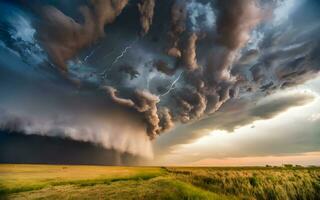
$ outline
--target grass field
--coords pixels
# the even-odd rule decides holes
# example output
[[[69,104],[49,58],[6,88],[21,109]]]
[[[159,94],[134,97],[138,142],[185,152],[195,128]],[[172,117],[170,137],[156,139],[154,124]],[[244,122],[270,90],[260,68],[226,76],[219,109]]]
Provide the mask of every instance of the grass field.
[[[126,200],[135,199],[184,199],[188,200],[197,199],[260,199],[307,199],[320,199],[320,168],[314,168],[210,168],[144,167],[115,167],[93,166],[73,166],[51,165],[0,165],[0,199],[122,199]]]

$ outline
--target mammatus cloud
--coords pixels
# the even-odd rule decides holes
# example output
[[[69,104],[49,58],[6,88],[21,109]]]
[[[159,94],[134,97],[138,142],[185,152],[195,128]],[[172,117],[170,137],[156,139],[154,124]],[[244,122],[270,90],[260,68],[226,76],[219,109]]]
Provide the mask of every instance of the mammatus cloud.
[[[221,111],[217,112],[210,116],[195,123],[178,127],[175,131],[175,134],[162,136],[157,142],[155,146],[155,152],[160,160],[162,155],[166,155],[178,145],[187,144],[191,143],[214,130],[232,132],[236,129],[252,123],[259,120],[265,120],[270,119],[291,108],[305,105],[312,102],[315,98],[313,94],[309,93],[293,92],[286,92],[283,94],[275,94],[266,98],[254,100],[255,103],[249,103],[248,99],[241,99],[236,102],[229,102]]]
[[[149,30],[153,20],[154,10],[156,0],[142,0],[142,2],[138,4],[138,6],[140,14],[140,21],[142,28],[142,33],[143,35],[147,33],[148,33]]]
[[[218,8],[220,12],[218,16],[217,31],[219,41],[223,46],[217,47],[218,51],[214,51],[208,54],[205,65],[194,72],[190,72],[186,75],[189,83],[187,87],[177,92],[179,92],[175,97],[177,100],[177,104],[180,109],[177,112],[176,116],[180,121],[185,122],[199,118],[207,114],[211,114],[220,108],[230,97],[234,96],[236,88],[236,77],[233,77],[230,73],[236,51],[243,46],[248,39],[249,33],[260,20],[260,11],[254,1],[235,1],[232,6],[228,6],[223,3],[218,4]],[[186,54],[184,58],[187,67],[193,69],[197,66],[195,51],[197,37],[194,33],[188,40],[189,44],[184,52]],[[235,10],[242,10],[239,15],[235,16]],[[236,32],[233,34],[224,34],[229,31]],[[226,27],[231,28],[228,31]]]
[[[175,2],[171,9],[171,13],[170,30],[168,34],[169,38],[169,47],[167,52],[169,56],[175,57],[176,58],[180,58],[182,54],[180,47],[180,39],[181,35],[186,29],[186,12],[185,5],[184,1],[175,1]]]
[[[12,77],[21,78],[27,83],[38,82],[37,86],[29,86],[33,90],[43,84],[49,90],[60,88],[51,95],[59,98],[61,90],[69,95],[78,93],[68,101],[79,101],[84,96],[91,100],[85,101],[89,109],[80,114],[70,109],[67,114],[75,118],[66,124],[56,122],[55,116],[47,115],[43,118],[49,125],[43,129],[38,127],[45,122],[33,112],[29,117],[23,112],[13,112],[15,105],[7,106],[6,114],[23,122],[19,130],[50,135],[52,131],[76,139],[100,143],[107,147],[138,154],[141,150],[136,144],[150,145],[150,141],[143,143],[145,138],[153,139],[176,126],[185,123],[195,123],[200,125],[204,121],[214,118],[222,126],[235,116],[228,115],[230,107],[241,107],[237,114],[237,122],[242,121],[241,114],[253,108],[250,98],[262,98],[283,89],[300,84],[317,75],[319,70],[319,34],[318,15],[305,15],[309,10],[308,3],[303,4],[298,13],[289,8],[291,17],[281,19],[281,23],[275,22],[279,17],[276,11],[281,6],[291,4],[278,4],[278,1],[239,0],[222,1],[171,0],[167,2],[151,0],[132,1],[124,0],[57,1],[53,2],[46,0],[28,4],[18,1],[10,4],[13,13],[2,12],[0,53],[1,69]],[[9,94],[16,99],[23,99],[31,96],[31,92],[19,93],[18,86],[25,85],[16,80],[10,84],[4,76],[2,93]],[[120,123],[107,122],[111,115],[110,108],[123,111],[129,126],[122,131]],[[26,62],[22,55],[31,55],[41,58],[30,64],[35,70],[25,70]],[[19,16],[16,20],[22,20],[30,32],[23,34],[11,16]],[[99,118],[99,124],[82,122],[99,112],[106,111]],[[55,108],[62,113],[57,116],[64,116],[66,103],[61,100]],[[38,94],[36,102],[43,106],[48,99]],[[127,131],[132,124],[132,129],[137,129],[137,143],[131,141],[135,140],[132,131]],[[3,117],[3,127],[13,120]],[[247,120],[260,114],[258,113],[243,116]],[[0,101],[2,108],[8,100],[3,97]],[[85,105],[81,104],[75,110],[81,109]],[[30,47],[36,44],[37,50]],[[52,109],[40,112],[44,114]],[[268,114],[268,109],[261,114]],[[115,115],[121,119],[123,115]],[[29,35],[28,40],[23,36]],[[40,80],[34,82],[35,77]],[[141,35],[137,34],[142,29]]]
[[[198,37],[195,33],[192,33],[189,37],[187,41],[186,47],[184,49],[182,55],[183,65],[189,70],[195,70],[198,66],[198,65],[196,57],[196,48]]]

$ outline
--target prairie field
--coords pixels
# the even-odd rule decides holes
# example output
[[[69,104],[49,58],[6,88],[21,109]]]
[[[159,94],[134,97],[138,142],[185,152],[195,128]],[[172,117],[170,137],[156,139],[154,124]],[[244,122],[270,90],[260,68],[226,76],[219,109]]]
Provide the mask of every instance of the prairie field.
[[[260,200],[279,199],[316,200],[320,199],[320,168],[297,168],[293,167],[289,168],[275,167],[230,167],[228,168],[208,167],[125,167],[91,166],[43,165],[19,165],[5,164],[0,166],[0,199],[121,199],[126,200],[135,199],[139,200],[142,199],[184,199],[188,200],[207,199],[217,200],[232,199],[255,199]]]

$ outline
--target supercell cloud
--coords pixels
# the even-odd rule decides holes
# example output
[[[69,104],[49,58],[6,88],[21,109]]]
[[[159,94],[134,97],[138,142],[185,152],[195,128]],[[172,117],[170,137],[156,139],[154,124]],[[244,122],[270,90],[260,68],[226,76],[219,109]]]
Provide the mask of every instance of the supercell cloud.
[[[293,87],[317,76],[320,68],[319,63],[320,44],[319,5],[317,1],[307,0],[296,2],[292,0],[167,0],[85,0],[62,1],[40,0],[27,1],[0,1],[0,128],[18,131],[28,134],[37,134],[63,137],[99,144],[107,148],[140,156],[152,158],[152,140],[180,124],[201,122],[211,116],[224,116],[223,114],[215,115],[217,111],[223,112],[225,105],[231,106],[246,105],[244,109],[249,110],[251,98],[261,99],[282,89]]]

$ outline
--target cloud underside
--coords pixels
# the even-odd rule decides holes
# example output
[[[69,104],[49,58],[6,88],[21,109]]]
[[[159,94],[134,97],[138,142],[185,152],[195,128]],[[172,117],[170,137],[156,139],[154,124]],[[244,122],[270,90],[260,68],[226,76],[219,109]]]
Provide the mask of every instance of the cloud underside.
[[[18,1],[0,4],[1,15],[0,22],[0,69],[3,77],[0,82],[3,95],[0,99],[0,109],[4,110],[0,123],[3,128],[17,129],[28,134],[61,135],[78,140],[96,143],[125,152],[142,155],[144,150],[139,145],[146,146],[148,150],[147,157],[152,157],[150,139],[155,139],[163,133],[170,132],[169,141],[164,147],[183,143],[202,134],[199,130],[221,129],[231,131],[238,127],[260,119],[269,119],[291,107],[305,104],[313,99],[307,95],[281,96],[273,99],[268,96],[301,84],[317,76],[319,71],[320,29],[318,24],[317,3],[302,3],[299,8],[284,7],[286,1],[231,0],[225,1],[171,0],[167,2],[152,0],[90,0],[72,2],[58,1],[54,2],[48,1],[25,3]],[[258,99],[258,104],[253,103],[251,99]],[[65,120],[58,119],[62,116],[68,116]],[[181,135],[187,129],[194,130]],[[27,99],[28,104],[21,105]],[[180,128],[174,129],[178,123]]]
[[[169,137],[165,135],[159,139],[156,145],[156,155],[165,155],[180,145],[192,143],[198,139],[203,137],[215,130],[223,130],[231,133],[236,129],[260,120],[266,120],[271,119],[293,107],[302,106],[312,102],[315,98],[312,94],[298,93],[290,93],[288,94],[277,94],[262,100],[255,100],[255,104],[248,103],[248,100],[243,100],[239,101],[235,104],[231,102],[226,105],[225,109],[214,114],[204,119],[189,125],[185,125],[177,128],[174,133]],[[256,151],[251,152],[256,154]]]

